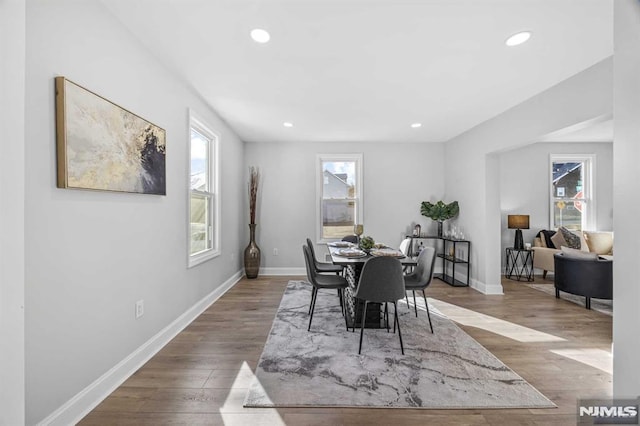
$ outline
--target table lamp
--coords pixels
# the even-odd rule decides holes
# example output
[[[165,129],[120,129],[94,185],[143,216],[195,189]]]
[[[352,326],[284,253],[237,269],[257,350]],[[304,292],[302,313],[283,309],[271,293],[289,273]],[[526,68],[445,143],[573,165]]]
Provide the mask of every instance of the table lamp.
[[[520,250],[524,250],[524,245],[522,233],[521,229],[529,229],[529,215],[508,215],[508,229],[516,229],[515,234],[514,249]]]

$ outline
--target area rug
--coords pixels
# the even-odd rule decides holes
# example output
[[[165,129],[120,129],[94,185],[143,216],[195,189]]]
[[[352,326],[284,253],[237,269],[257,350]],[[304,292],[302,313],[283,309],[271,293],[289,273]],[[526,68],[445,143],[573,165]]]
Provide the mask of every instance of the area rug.
[[[607,315],[612,316],[613,304],[611,300],[599,299],[591,298],[591,309]],[[585,306],[585,297],[560,291],[560,298],[562,299],[580,305],[584,308]],[[552,284],[525,284],[529,287],[549,294],[555,297],[555,286]]]
[[[358,355],[359,332],[346,331],[335,290],[319,291],[311,331],[307,332],[308,318],[307,312],[311,295],[310,284],[292,280],[287,286],[259,363],[244,402],[244,407],[356,407],[453,409],[468,408],[539,408],[556,407],[553,403],[452,322],[430,305],[434,334],[430,332],[425,310],[418,310],[419,317],[403,302],[398,308],[406,355],[401,354],[398,335],[383,329],[365,329],[362,355]]]

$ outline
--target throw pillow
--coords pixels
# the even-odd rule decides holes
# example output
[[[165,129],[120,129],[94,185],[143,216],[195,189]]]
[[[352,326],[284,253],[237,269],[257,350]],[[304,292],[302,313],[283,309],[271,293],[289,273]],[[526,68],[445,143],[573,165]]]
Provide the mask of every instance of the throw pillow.
[[[552,241],[555,248],[559,249],[563,246],[567,246],[567,243],[563,236],[561,232],[557,232],[551,237],[551,241]]]
[[[579,236],[570,231],[566,228],[564,227],[560,227],[559,230],[561,233],[566,242],[567,247],[579,250],[581,249],[581,241]]]
[[[561,249],[563,255],[567,258],[574,259],[589,260],[598,261],[598,254],[596,253],[587,252],[577,249],[573,249],[568,247],[562,246]]]
[[[587,252],[589,252],[589,248],[586,241],[583,231],[572,231],[572,233],[576,234],[580,238],[581,244],[581,250]]]
[[[551,240],[552,235],[556,232],[553,231],[545,230],[541,230],[538,234],[540,237],[542,243],[542,247],[547,247],[554,248],[553,242]]]
[[[586,241],[590,251],[596,253],[600,255],[612,255],[613,245],[613,233],[609,232],[599,232],[585,231],[584,233]]]

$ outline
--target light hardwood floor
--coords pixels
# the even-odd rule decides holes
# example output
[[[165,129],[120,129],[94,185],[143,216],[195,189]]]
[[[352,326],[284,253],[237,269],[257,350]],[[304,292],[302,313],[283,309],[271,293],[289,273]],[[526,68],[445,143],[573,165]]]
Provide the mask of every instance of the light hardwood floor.
[[[287,408],[283,409],[244,409],[242,405],[248,384],[255,369],[285,287],[289,280],[303,277],[260,277],[253,280],[243,279],[197,319],[81,421],[80,425],[168,425],[356,425],[365,424],[426,425],[575,425],[577,398],[612,398],[612,374],[603,371],[610,361],[606,354],[611,351],[612,328],[611,317],[554,297],[511,280],[503,280],[504,296],[486,296],[468,288],[454,288],[437,280],[427,289],[427,297],[466,309],[464,316],[473,324],[475,314],[482,314],[482,328],[466,325],[460,326],[501,360],[559,406],[549,409],[461,410]],[[518,334],[525,340],[536,331],[564,339],[560,341],[518,341]],[[545,282],[539,276],[536,283]]]

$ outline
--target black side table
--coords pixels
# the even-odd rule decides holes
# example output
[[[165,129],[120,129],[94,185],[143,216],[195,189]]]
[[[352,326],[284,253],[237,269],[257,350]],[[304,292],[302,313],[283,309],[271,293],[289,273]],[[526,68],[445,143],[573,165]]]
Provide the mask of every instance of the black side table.
[[[505,275],[507,278],[519,281],[534,281],[533,272],[533,263],[534,251],[530,249],[516,249],[512,247],[505,248],[506,259],[505,270]]]

